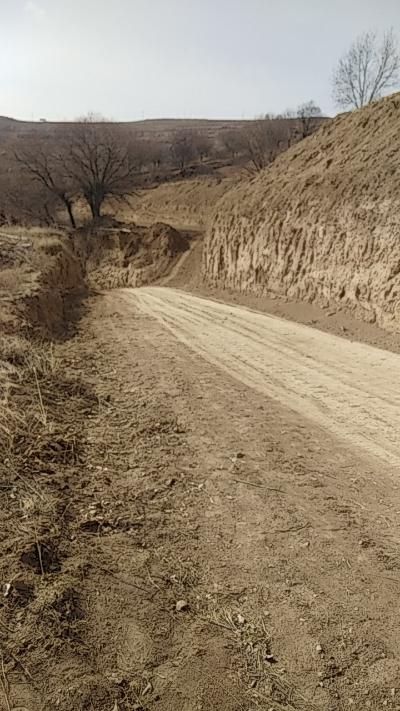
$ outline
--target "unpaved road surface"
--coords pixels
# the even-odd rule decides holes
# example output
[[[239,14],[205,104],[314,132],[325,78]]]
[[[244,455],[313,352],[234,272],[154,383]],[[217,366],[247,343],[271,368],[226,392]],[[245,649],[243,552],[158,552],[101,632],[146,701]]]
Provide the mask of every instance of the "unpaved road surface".
[[[75,337],[56,345],[54,354],[62,366],[63,378],[77,378],[91,397],[86,414],[70,395],[66,401],[80,427],[79,458],[64,474],[58,466],[54,484],[66,500],[59,514],[70,532],[60,545],[61,568],[39,578],[39,597],[17,609],[19,617],[6,619],[14,632],[11,662],[7,657],[6,675],[11,687],[3,708],[25,708],[34,711],[133,711],[359,711],[400,708],[400,533],[399,529],[400,493],[396,450],[390,436],[399,415],[395,412],[398,358],[257,314],[164,289],[114,290],[92,299]],[[49,473],[40,471],[36,481],[48,481]],[[54,591],[49,609],[48,586]]]
[[[135,292],[126,293],[127,298],[135,299],[142,310],[156,318],[179,339],[210,362],[247,385],[283,404],[351,444],[394,465],[400,465],[400,356],[362,344],[345,340],[292,322],[201,298],[176,290],[154,287],[148,287]]]
[[[141,707],[150,711],[251,711],[255,709],[287,711],[400,708],[400,610],[399,601],[400,571],[398,513],[400,509],[398,470],[383,459],[395,459],[396,451],[378,415],[371,423],[383,437],[382,459],[370,455],[372,434],[364,442],[357,418],[370,392],[385,415],[394,407],[395,377],[378,364],[389,355],[276,320],[165,289],[111,291],[96,300],[82,327],[83,349],[92,356],[91,379],[111,405],[89,424],[88,437],[101,456],[93,480],[103,499],[119,502],[121,521],[131,521],[132,530],[96,538],[98,555],[114,562],[115,578],[111,588],[93,582],[97,614],[96,647],[108,650],[106,664],[101,656],[96,668],[107,668],[128,688],[135,683]],[[384,380],[385,399],[372,382],[375,371]],[[327,427],[312,422],[313,407],[323,414]],[[117,580],[139,582],[148,592],[128,588]],[[181,599],[189,606],[180,613],[174,607]],[[82,350],[72,344],[75,358],[82,362]],[[336,378],[341,396],[334,395]]]

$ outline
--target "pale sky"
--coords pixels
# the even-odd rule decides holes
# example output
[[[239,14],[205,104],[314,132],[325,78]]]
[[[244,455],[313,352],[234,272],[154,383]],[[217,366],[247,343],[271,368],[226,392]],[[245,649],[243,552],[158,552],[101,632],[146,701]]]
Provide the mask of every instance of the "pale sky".
[[[400,36],[400,0],[0,0],[0,114],[25,119],[45,118],[52,120],[73,119],[92,110],[118,121],[157,117],[218,118],[251,118],[261,113],[281,111],[313,98],[328,115],[336,112],[331,100],[330,81],[332,70],[341,54],[358,34],[364,30],[393,28]]]

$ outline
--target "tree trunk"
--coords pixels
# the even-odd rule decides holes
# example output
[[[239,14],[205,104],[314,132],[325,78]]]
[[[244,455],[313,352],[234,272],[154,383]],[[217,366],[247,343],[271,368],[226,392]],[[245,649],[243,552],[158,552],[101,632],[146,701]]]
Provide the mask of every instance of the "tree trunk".
[[[100,207],[101,209],[101,204],[99,200],[93,199],[90,203],[90,207],[93,220],[99,219],[101,216],[101,212]]]
[[[76,224],[72,208],[72,204],[69,200],[65,200],[65,204],[68,214],[71,225],[73,229],[76,229]]]

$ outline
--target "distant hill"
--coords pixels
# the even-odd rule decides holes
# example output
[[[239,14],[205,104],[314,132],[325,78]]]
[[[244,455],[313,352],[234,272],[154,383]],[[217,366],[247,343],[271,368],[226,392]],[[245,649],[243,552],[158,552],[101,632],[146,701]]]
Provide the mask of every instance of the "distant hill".
[[[137,121],[119,122],[112,122],[117,125],[121,125],[130,128],[142,137],[155,138],[169,140],[174,133],[184,130],[193,130],[214,139],[220,132],[231,130],[240,130],[252,123],[252,120],[194,119],[164,118],[166,119],[146,119]],[[79,124],[79,122],[56,122],[43,120],[39,121],[24,121],[0,116],[0,133],[11,133],[15,135],[37,134],[41,135],[50,134],[54,135]],[[295,127],[299,124],[298,119],[284,119],[278,118],[274,120],[291,124]],[[326,118],[322,117],[314,120],[316,125],[324,122]]]

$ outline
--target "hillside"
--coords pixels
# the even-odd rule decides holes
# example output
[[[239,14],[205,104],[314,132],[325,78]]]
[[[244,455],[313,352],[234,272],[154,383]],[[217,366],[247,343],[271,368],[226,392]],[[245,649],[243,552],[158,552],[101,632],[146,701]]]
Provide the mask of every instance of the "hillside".
[[[395,94],[354,113],[339,116],[308,139],[294,146],[279,157],[272,166],[253,179],[244,180],[230,190],[218,203],[206,237],[203,266],[205,277],[209,283],[242,291],[275,294],[323,305],[344,306],[361,318],[399,331],[398,315],[400,307],[400,215],[399,211],[400,189],[398,155],[400,147],[399,121],[400,117],[400,94]]]
[[[118,216],[122,219],[126,213],[127,221],[135,220],[140,224],[147,224],[159,221],[169,222],[179,229],[187,229],[204,230],[217,202],[232,186],[240,178],[240,172],[230,174],[223,177],[204,176],[189,180],[178,180],[163,184],[143,192],[140,196],[131,198],[130,204],[127,209],[124,205],[118,207]]]

